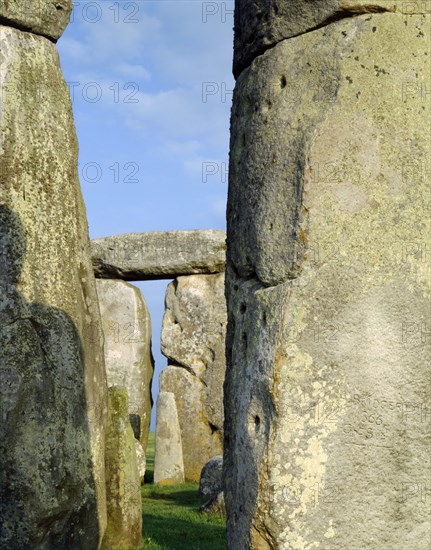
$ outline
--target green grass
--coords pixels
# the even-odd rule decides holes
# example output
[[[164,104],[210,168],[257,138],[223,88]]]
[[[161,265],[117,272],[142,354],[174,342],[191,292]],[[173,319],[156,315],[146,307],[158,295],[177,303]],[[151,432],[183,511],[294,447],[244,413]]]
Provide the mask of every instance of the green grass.
[[[150,431],[148,438],[146,453],[146,464],[145,483],[153,483],[154,475],[155,446],[155,433]]]
[[[225,535],[225,522],[224,518],[202,514],[198,511],[202,501],[198,491],[198,485],[189,483],[168,487],[163,487],[147,482],[142,488],[143,518],[143,543],[142,550],[222,550],[226,548]],[[146,481],[153,481],[154,463],[154,433],[150,433],[147,450],[147,468]]]

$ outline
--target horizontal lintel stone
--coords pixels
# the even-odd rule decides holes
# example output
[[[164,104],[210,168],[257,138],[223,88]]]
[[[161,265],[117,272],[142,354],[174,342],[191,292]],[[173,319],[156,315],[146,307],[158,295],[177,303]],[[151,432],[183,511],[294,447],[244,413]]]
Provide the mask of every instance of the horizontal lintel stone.
[[[170,231],[137,233],[113,236],[96,239],[91,242],[91,246],[93,265],[96,277],[101,278],[112,278],[132,281],[143,280],[170,279],[181,275],[208,274],[219,273],[225,271],[226,237],[225,231],[219,230],[190,230],[188,231]]]

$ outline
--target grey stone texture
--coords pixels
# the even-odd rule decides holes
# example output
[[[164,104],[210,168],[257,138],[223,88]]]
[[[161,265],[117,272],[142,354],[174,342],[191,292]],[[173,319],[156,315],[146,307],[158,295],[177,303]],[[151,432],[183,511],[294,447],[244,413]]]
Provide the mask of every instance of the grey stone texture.
[[[0,435],[0,548],[97,548],[106,526],[104,460],[104,425],[107,412],[107,392],[102,339],[91,340],[87,337],[92,325],[100,322],[96,288],[91,262],[86,216],[77,173],[78,149],[68,88],[63,78],[55,44],[44,37],[6,26],[0,26],[1,119],[0,124],[0,409],[1,420]],[[16,4],[2,2],[2,10]]]
[[[224,274],[216,275],[197,275],[186,277],[180,277],[168,286],[165,302],[166,306],[162,332],[162,352],[168,357],[170,365],[160,374],[160,388],[175,394],[182,437],[185,474],[186,480],[198,482],[202,468],[211,457],[222,453],[223,427],[223,387],[225,372],[225,337],[227,317],[224,290]]]
[[[414,2],[410,3],[403,0],[374,0],[370,2],[358,0],[236,0],[235,9],[235,33],[234,74],[237,78],[243,69],[249,66],[253,59],[283,40],[313,31],[338,20],[369,14],[375,14],[388,12],[411,13],[420,13],[425,11],[422,2]]]
[[[157,403],[155,456],[154,475],[154,482],[161,485],[173,485],[185,482],[184,473],[183,452],[181,438],[181,434],[175,398],[174,394],[169,392],[160,391],[158,396]]]
[[[102,329],[96,326],[94,332],[98,337],[101,331],[104,336],[104,343],[105,361],[108,386],[122,386],[127,388],[129,399],[129,412],[136,437],[146,449],[150,425],[152,404],[151,387],[154,368],[154,362],[151,349],[151,320],[144,297],[138,288],[124,281],[118,280],[100,280],[96,281],[102,321]]]
[[[138,461],[133,431],[129,421],[127,388],[117,386],[113,386],[108,389],[109,399],[109,411],[106,435],[106,454],[105,461],[107,485],[106,490],[107,512],[107,526],[102,545],[101,550],[141,549],[142,539],[142,501],[140,489],[141,483]]]
[[[330,22],[312,32],[279,41],[245,68],[237,80],[232,115],[226,286],[228,307],[227,372],[225,387],[225,495],[228,512],[228,548],[279,549],[427,550],[430,543],[430,361],[430,267],[426,255],[430,249],[430,205],[429,180],[430,122],[429,77],[431,70],[430,14],[406,15],[401,12],[367,13]],[[293,13],[284,19],[286,27],[303,23]],[[285,2],[285,9],[301,3]],[[310,11],[321,4],[309,2]],[[269,37],[262,18],[262,32]]]
[[[110,279],[139,280],[171,279],[180,275],[203,274],[209,274],[223,272],[225,268],[226,232],[219,230],[191,230],[189,231],[169,231],[128,234],[94,239],[91,244],[94,270],[97,277]]]
[[[214,496],[223,491],[222,479],[223,461],[223,456],[216,456],[209,460],[202,469],[199,486],[200,495],[209,497]]]
[[[73,5],[72,0],[1,0],[0,5],[0,20],[2,24],[18,28],[18,29],[41,35],[53,40],[57,40],[61,35],[68,24]]]
[[[203,468],[200,476],[199,489],[200,494],[208,499],[200,508],[200,511],[207,514],[225,516],[226,514],[226,510],[223,489],[223,456],[216,456],[207,462]]]
[[[212,497],[200,507],[200,512],[206,514],[219,516],[226,517],[226,507],[224,497],[224,492],[220,492]]]

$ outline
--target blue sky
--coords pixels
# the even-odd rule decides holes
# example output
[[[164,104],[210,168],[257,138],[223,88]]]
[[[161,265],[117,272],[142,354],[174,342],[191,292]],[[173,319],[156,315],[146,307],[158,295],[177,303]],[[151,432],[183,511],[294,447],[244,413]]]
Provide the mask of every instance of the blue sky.
[[[231,73],[233,46],[233,0],[210,2],[192,0],[84,1],[76,1],[71,21],[58,45],[63,71],[71,92],[74,115],[80,147],[79,168],[81,184],[87,208],[91,238],[122,233],[182,229],[225,229],[229,135],[229,118],[234,82]],[[160,352],[160,334],[167,281],[138,283],[147,301],[153,321],[153,352],[157,363],[153,395],[156,396],[158,375],[167,362]]]

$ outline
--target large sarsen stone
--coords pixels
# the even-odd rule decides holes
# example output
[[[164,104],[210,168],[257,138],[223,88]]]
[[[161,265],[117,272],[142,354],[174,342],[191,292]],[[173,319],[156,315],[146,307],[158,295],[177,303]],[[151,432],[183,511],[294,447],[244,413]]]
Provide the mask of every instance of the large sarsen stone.
[[[0,25],[1,116],[0,127],[0,389],[0,500],[0,548],[97,548],[106,525],[104,462],[104,429],[107,401],[102,339],[88,340],[92,324],[100,324],[98,301],[92,268],[85,210],[80,190],[77,169],[78,149],[68,89],[62,75],[56,46],[47,38]]]
[[[406,19],[402,13],[370,13],[333,21],[318,29],[281,41],[256,58],[238,78],[232,115],[231,159],[229,172],[227,294],[228,303],[227,370],[225,389],[225,495],[228,512],[228,548],[358,550],[428,550],[430,542],[430,374],[431,282],[429,256],[431,245],[429,162],[431,149],[429,76],[431,72],[431,15],[419,14]],[[323,3],[307,2],[310,11]],[[302,2],[282,2],[286,9]]]
[[[146,449],[150,424],[152,404],[151,388],[154,365],[151,349],[151,322],[147,306],[143,296],[138,288],[124,281],[98,280],[96,282],[101,312],[104,341],[105,360],[108,386],[119,386],[126,387],[128,392],[129,413],[135,433],[136,438],[141,442],[143,448]],[[99,337],[100,327],[94,326],[94,336]]]

